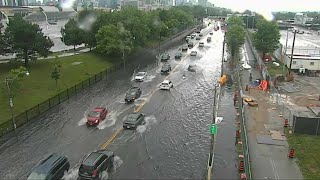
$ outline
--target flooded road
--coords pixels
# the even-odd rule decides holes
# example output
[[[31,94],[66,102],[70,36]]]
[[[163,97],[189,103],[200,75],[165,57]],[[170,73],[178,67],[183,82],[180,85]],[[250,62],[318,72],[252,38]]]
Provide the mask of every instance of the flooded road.
[[[204,177],[207,169],[206,165],[210,142],[209,125],[212,120],[213,96],[213,88],[220,74],[223,33],[219,30],[212,35],[212,42],[206,43],[207,32],[212,31],[212,27],[208,27],[205,31],[205,35],[201,41],[205,42],[205,47],[199,48],[197,44],[192,50],[198,51],[197,57],[190,57],[191,50],[183,54],[182,60],[174,60],[174,54],[181,45],[171,48],[168,52],[171,56],[170,64],[173,70],[168,77],[159,73],[162,63],[155,67],[140,69],[149,73],[145,82],[139,83],[133,82],[133,72],[140,70],[133,67],[125,72],[115,73],[112,77],[100,82],[92,88],[84,91],[53,109],[42,115],[35,122],[18,129],[18,136],[16,139],[13,133],[1,137],[0,156],[1,161],[0,168],[0,177],[7,179],[25,179],[35,165],[42,159],[54,152],[64,155],[69,159],[72,168],[65,179],[76,179],[79,162],[89,153],[103,146],[114,151],[116,156],[114,173],[104,175],[105,177],[122,179],[135,178],[191,178],[198,179]],[[108,140],[122,126],[123,118],[138,107],[146,116],[146,124],[137,128],[137,130],[122,130],[111,144],[106,144]],[[107,107],[110,112],[105,120],[97,128],[85,126],[85,117],[90,110],[99,107]],[[142,90],[142,95],[134,104],[124,104],[124,93],[132,86],[139,86]],[[159,91],[157,87],[166,77],[174,83],[174,88],[170,91]],[[217,147],[217,153],[222,157],[230,156],[229,151],[224,153],[223,144],[220,151]],[[186,69],[190,64],[195,66],[196,72],[190,72]]]

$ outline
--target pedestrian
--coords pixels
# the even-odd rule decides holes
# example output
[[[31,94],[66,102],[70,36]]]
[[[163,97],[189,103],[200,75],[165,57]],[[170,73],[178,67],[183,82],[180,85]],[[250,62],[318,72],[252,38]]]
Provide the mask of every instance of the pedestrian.
[[[253,79],[252,74],[250,71],[249,78],[249,82],[252,83],[252,77]]]

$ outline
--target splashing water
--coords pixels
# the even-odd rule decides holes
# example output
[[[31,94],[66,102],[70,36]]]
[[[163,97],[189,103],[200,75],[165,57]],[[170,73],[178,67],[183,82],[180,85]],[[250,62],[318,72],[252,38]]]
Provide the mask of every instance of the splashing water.
[[[113,126],[117,120],[117,117],[118,113],[114,111],[112,112],[110,112],[106,117],[104,121],[100,122],[100,124],[96,127],[101,130],[101,129],[105,129],[105,128]]]
[[[79,170],[78,171],[78,167],[77,169],[70,169],[68,173],[64,175],[62,179],[65,180],[73,180],[77,179]]]
[[[151,128],[149,127],[157,122],[157,121],[155,116],[153,115],[151,116],[149,116],[145,117],[145,124],[141,125],[140,125],[136,128],[136,132],[137,131],[140,133],[142,133],[146,131],[148,127],[149,128]]]
[[[119,156],[115,156],[114,158],[113,167],[113,173],[116,172],[119,167],[123,164],[123,161]]]
[[[82,126],[86,124],[87,121],[86,116],[87,115],[85,115],[87,111],[85,111],[83,115],[83,119],[82,117],[81,119],[78,123],[78,126]]]

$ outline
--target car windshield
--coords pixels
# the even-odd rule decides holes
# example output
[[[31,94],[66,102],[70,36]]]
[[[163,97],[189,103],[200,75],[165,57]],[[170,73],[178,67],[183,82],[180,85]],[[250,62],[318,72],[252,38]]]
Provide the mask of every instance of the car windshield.
[[[29,175],[28,180],[45,180],[46,178],[47,177],[43,174],[39,174],[35,172],[33,172]]]
[[[100,112],[93,111],[87,116],[92,117],[99,117],[100,116]]]
[[[128,122],[135,122],[137,119],[138,115],[134,114],[130,114],[130,116],[129,114],[126,120]]]
[[[139,74],[138,72],[136,76],[144,76],[145,73],[141,72],[139,72]]]
[[[162,85],[167,86],[169,84],[167,83],[162,83]]]

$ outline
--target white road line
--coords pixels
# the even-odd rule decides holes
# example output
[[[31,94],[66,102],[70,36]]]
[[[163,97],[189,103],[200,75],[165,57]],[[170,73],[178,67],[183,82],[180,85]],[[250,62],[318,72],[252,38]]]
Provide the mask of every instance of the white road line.
[[[277,171],[276,168],[274,161],[275,160],[270,159],[270,164],[271,162],[273,172],[276,180],[279,180],[279,176]]]

